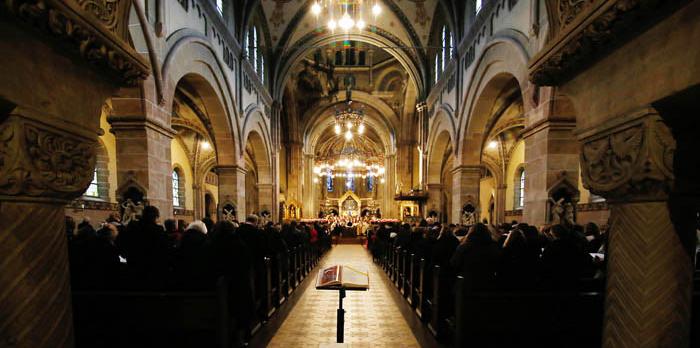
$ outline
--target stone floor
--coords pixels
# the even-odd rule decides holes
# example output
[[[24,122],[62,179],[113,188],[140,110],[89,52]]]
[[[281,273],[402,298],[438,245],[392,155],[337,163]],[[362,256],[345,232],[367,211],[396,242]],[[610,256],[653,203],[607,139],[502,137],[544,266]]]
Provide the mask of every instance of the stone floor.
[[[348,291],[344,300],[345,316],[345,347],[420,347],[391,293],[395,290],[382,280],[379,268],[375,267],[368,252],[361,245],[340,245],[332,248],[328,255],[322,259],[322,265],[345,264],[361,269],[368,269],[370,276],[370,291]],[[270,342],[268,347],[332,347],[336,340],[336,311],[338,307],[338,291],[316,290],[312,283],[303,294]]]

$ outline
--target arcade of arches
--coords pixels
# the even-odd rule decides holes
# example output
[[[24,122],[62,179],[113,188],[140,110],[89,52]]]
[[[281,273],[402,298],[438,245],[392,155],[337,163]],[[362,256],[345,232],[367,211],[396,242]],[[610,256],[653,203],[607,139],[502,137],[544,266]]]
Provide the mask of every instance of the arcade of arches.
[[[251,213],[270,223],[394,222],[466,225],[525,223],[538,227],[561,223],[607,226],[603,325],[585,329],[600,332],[605,347],[688,347],[700,333],[691,323],[700,195],[697,130],[700,108],[700,30],[700,3],[694,1],[434,0],[349,0],[339,7],[354,15],[366,12],[366,26],[331,28],[312,12],[335,1],[235,0],[129,0],[107,1],[53,0],[49,1],[7,1],[0,4],[0,216],[0,347],[57,347],[74,345],[69,259],[63,217],[89,221],[96,227],[113,215],[136,219],[145,206],[157,206],[161,221],[174,218],[183,227],[198,219],[244,221]]]

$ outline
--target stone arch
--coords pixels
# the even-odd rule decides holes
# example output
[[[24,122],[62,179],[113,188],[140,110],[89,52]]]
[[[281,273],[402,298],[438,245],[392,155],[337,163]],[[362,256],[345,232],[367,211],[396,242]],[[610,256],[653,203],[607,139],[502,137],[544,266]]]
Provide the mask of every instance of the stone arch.
[[[488,112],[499,94],[507,84],[515,81],[521,93],[527,89],[529,85],[527,78],[527,65],[528,57],[525,49],[520,40],[510,37],[500,37],[489,42],[476,62],[475,68],[470,79],[471,83],[466,90],[462,103],[463,107],[459,117],[458,138],[456,152],[461,164],[478,163],[480,152],[485,135],[484,128],[490,116]]]
[[[362,102],[370,108],[369,112],[365,113],[364,121],[369,127],[373,128],[380,137],[385,153],[388,154],[395,152],[395,143],[396,133],[395,122],[398,123],[398,117],[390,107],[384,103],[369,103],[365,101],[366,99],[360,96],[352,100]],[[343,104],[345,101],[339,101],[333,104],[325,104],[312,110],[310,116],[306,122],[306,128],[303,132],[304,142],[304,148],[307,153],[313,153],[318,139],[322,136],[323,132],[331,128],[334,121],[334,117],[323,117],[328,116],[328,112],[333,110],[333,106]],[[356,93],[360,95],[363,93]]]
[[[273,211],[275,202],[273,178],[271,158],[271,149],[263,131],[264,126],[256,122],[256,126],[247,133],[245,143],[247,149],[249,144],[252,152],[254,169],[253,173],[246,174],[246,180],[250,180],[252,175],[254,175],[256,192],[250,192],[252,194],[257,195],[257,206],[245,208],[251,212],[255,211],[260,212],[264,210],[271,212]],[[248,196],[249,192],[245,194]]]
[[[393,47],[403,47],[400,44],[385,36],[380,33],[373,33],[369,31],[364,31],[360,33],[325,33],[322,36],[317,33],[308,34],[295,43],[301,47],[319,47],[335,41],[346,40],[358,41],[381,47],[388,47],[387,52],[397,59],[407,72],[412,83],[414,83],[419,95],[424,95],[426,92],[424,77],[422,73],[422,65],[418,58],[406,50]],[[277,61],[289,62],[279,67],[275,72],[274,94],[272,98],[281,100],[285,85],[290,76],[293,67],[303,59],[310,50],[308,49],[295,49],[291,50]]]
[[[185,33],[181,30],[172,35],[168,40],[169,50],[165,57],[162,70],[165,83],[164,107],[167,115],[171,115],[175,91],[180,83],[184,81],[192,85],[202,99],[208,120],[202,120],[205,125],[209,125],[208,129],[217,155],[218,165],[234,165],[236,161],[236,149],[242,148],[237,141],[240,137],[238,122],[235,112],[235,103],[232,92],[229,88],[230,83],[225,72],[226,67],[218,58],[206,39],[197,34]]]
[[[268,184],[272,182],[271,153],[272,153],[270,137],[267,131],[267,120],[257,108],[250,111],[245,118],[243,132],[246,145],[250,142],[253,147],[255,158],[257,162],[256,165],[262,183]]]
[[[445,156],[448,151],[453,151],[450,149],[452,142],[452,138],[447,130],[443,130],[433,139],[428,156],[427,181],[428,184],[440,184],[445,162]]]

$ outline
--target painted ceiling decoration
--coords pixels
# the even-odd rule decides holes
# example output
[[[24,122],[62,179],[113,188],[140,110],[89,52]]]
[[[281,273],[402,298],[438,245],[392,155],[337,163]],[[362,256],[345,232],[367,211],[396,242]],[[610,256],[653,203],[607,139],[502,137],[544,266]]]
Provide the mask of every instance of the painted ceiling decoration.
[[[369,23],[382,30],[390,32],[401,38],[402,44],[417,47],[427,45],[432,21],[432,15],[436,9],[439,0],[377,0],[383,9],[380,15]],[[313,3],[311,0],[262,0],[261,4],[265,16],[267,20],[273,47],[290,46],[294,45],[298,39],[304,37],[307,33],[323,29],[326,23],[320,23],[310,10]]]

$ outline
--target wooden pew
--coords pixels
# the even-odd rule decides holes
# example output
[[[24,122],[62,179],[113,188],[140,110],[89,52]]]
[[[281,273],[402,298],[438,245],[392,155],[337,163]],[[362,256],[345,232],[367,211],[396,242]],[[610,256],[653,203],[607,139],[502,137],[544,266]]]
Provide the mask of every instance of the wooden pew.
[[[496,292],[464,293],[465,281],[460,275],[456,282],[455,347],[511,346],[562,347],[600,347],[601,341],[603,310],[603,294],[599,292]]]
[[[182,347],[194,344],[224,348],[232,346],[237,328],[234,318],[230,316],[228,293],[229,282],[223,277],[218,280],[216,290],[196,292],[148,292],[126,291],[73,291],[73,314],[77,346],[94,347],[101,346],[105,347],[162,345]],[[188,338],[197,341],[187,343]]]
[[[413,287],[413,294],[415,311],[418,317],[422,320],[424,320],[423,309],[424,304],[426,300],[426,276],[428,276],[426,269],[426,260],[421,257],[417,265],[417,273],[416,282]]]
[[[277,280],[277,297],[276,306],[278,307],[285,302],[288,292],[288,278],[289,274],[287,270],[288,268],[286,264],[286,255],[282,253],[278,253],[275,258],[275,264]]]
[[[406,288],[406,292],[405,296],[410,306],[415,307],[414,291],[414,287],[416,283],[417,272],[415,268],[417,267],[416,257],[415,253],[410,253],[409,257],[408,266]]]

